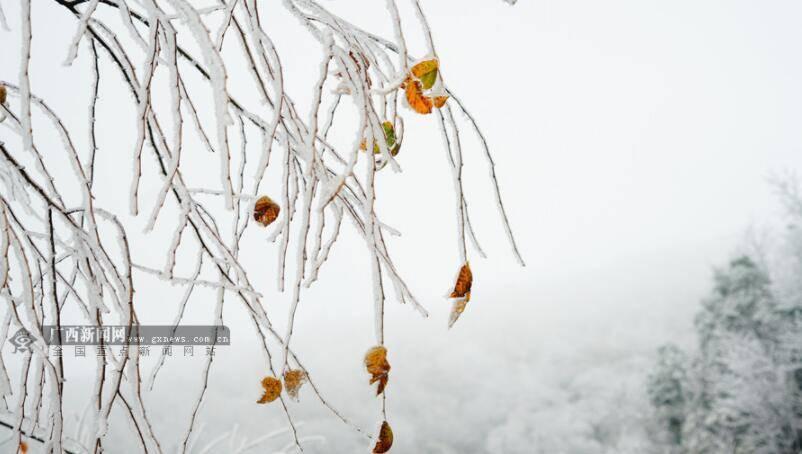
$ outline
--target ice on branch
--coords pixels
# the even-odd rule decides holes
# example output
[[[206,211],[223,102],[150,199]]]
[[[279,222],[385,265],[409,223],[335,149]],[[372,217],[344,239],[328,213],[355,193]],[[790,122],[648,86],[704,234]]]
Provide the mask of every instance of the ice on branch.
[[[143,451],[215,452],[228,442],[231,452],[243,452],[281,435],[289,439],[288,453],[320,439],[302,432],[293,415],[292,400],[313,399],[376,452],[388,452],[394,443],[385,403],[390,368],[385,341],[386,304],[400,303],[429,316],[406,282],[416,271],[399,269],[385,237],[401,235],[380,217],[380,179],[401,169],[408,151],[400,152],[405,138],[417,134],[403,119],[418,115],[439,129],[454,191],[455,269],[461,269],[451,296],[454,307],[449,325],[469,314],[472,278],[468,264],[474,253],[484,258],[469,215],[487,216],[467,199],[463,177],[463,148],[468,141],[484,151],[499,216],[516,259],[523,265],[503,203],[490,148],[474,117],[447,85],[422,1],[411,0],[415,15],[403,22],[396,0],[386,0],[387,28],[380,37],[359,28],[357,18],[342,18],[316,0],[227,0],[201,7],[189,0],[97,1],[44,0],[15,2],[18,17],[11,21],[0,8],[0,25],[22,42],[16,80],[0,81],[0,234],[0,296],[4,303],[0,337],[7,342],[22,328],[32,339],[18,376],[8,377],[7,359],[0,356],[1,422],[12,430],[7,446],[36,445],[55,452],[113,452],[107,442],[112,431],[127,431]],[[160,355],[154,365],[144,362],[134,343],[121,353],[97,349],[90,400],[85,410],[66,408],[63,398],[75,372],[47,353],[41,326],[64,326],[61,313],[75,314],[84,325],[140,327],[138,311],[145,303],[136,291],[143,282],[182,289],[176,313],[163,316],[162,324],[181,325],[189,308],[200,305],[196,293],[215,294],[207,310],[215,324],[222,325],[234,304],[245,310],[259,341],[264,372],[253,380],[253,401],[283,413],[286,429],[237,444],[236,430],[206,439],[201,432],[211,372],[217,365],[209,355],[197,390],[188,406],[192,412],[179,434],[167,434],[153,427],[153,410],[147,396],[168,370],[169,355]],[[363,361],[370,376],[363,386],[376,384],[381,410],[374,428],[366,432],[337,409],[336,402],[293,347],[296,313],[306,309],[304,302],[348,228],[360,237],[369,263],[370,295],[353,295],[374,311],[375,343]],[[314,83],[302,95],[312,103],[300,109],[288,90],[282,57],[263,16],[283,7],[319,45]],[[88,101],[83,118],[75,119],[40,97],[48,80],[58,83],[59,75],[32,77],[42,44],[64,46],[65,64],[86,73]],[[290,303],[284,327],[273,323],[276,307],[264,300],[264,286],[278,284]],[[263,260],[277,260],[278,274],[265,280],[262,266],[252,270],[239,255],[245,249],[264,248]],[[108,147],[97,132],[113,122],[129,125],[132,137]],[[46,27],[45,14],[70,20],[68,36]],[[417,52],[407,45],[407,37],[422,31],[426,47]],[[157,263],[142,262],[139,250],[165,251]],[[98,178],[97,160],[129,163],[102,170],[113,174]],[[114,93],[127,92],[127,106],[109,105]],[[107,194],[124,194],[124,203],[113,204]],[[334,138],[348,138],[346,147],[332,145]],[[112,118],[96,114],[115,108]],[[210,157],[210,165],[193,165]]]

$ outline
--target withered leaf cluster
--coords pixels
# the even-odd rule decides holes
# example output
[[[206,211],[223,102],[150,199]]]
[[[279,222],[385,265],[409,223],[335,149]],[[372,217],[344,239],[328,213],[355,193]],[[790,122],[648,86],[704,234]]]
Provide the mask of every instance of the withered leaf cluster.
[[[413,66],[409,75],[401,86],[405,91],[407,102],[411,109],[420,114],[430,114],[433,107],[440,108],[444,106],[448,98],[447,95],[435,93],[434,87],[439,79],[439,60],[435,59],[431,59],[422,61]]]

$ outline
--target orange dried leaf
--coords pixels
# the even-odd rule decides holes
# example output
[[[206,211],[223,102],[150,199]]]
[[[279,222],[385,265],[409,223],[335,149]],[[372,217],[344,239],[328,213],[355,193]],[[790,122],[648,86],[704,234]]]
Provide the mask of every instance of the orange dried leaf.
[[[382,346],[371,347],[366,354],[364,360],[367,371],[371,374],[370,384],[378,382],[377,395],[383,393],[389,378],[390,365],[387,359],[387,350]]]
[[[472,283],[472,273],[467,262],[460,269],[453,291],[450,295],[451,298],[457,298],[453,304],[448,323],[448,327],[451,328],[466,308],[467,304],[470,300]]]
[[[268,226],[277,219],[281,208],[267,196],[262,196],[256,201],[253,214],[256,221],[264,226]]]
[[[373,454],[382,454],[387,452],[391,449],[393,442],[393,433],[391,428],[387,421],[383,421],[379,431],[379,435],[376,443],[373,449]]]
[[[301,370],[287,370],[284,374],[284,386],[288,395],[293,399],[298,400],[298,393],[302,385],[306,382],[307,378],[306,373]]]
[[[19,452],[22,454],[26,454],[28,451],[28,446],[26,442],[22,441],[19,444]]]
[[[421,84],[419,81],[408,78],[404,84],[407,101],[411,109],[421,114],[430,114],[432,110],[432,100],[429,98],[423,95]]]
[[[443,107],[448,99],[450,97],[446,96],[434,96],[433,101],[434,107],[439,108]]]
[[[468,263],[466,262],[461,268],[457,278],[453,292],[450,295],[451,298],[460,298],[467,297],[469,300],[472,284],[472,273]]]
[[[0,85],[0,104],[5,104],[7,96],[7,90],[5,86],[4,85]]]
[[[265,404],[273,401],[277,399],[280,395],[282,388],[281,381],[276,378],[271,376],[266,376],[268,377],[263,378],[261,382],[264,392],[261,398],[256,402],[259,404]]]

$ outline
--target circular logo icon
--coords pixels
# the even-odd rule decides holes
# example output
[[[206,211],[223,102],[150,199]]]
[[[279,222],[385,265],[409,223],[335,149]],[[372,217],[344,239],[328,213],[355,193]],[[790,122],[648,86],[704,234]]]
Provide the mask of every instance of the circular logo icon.
[[[15,348],[14,353],[21,352],[25,352],[30,350],[29,346],[33,341],[32,337],[31,337],[29,332],[24,328],[20,328],[14,335],[10,340],[10,342]]]

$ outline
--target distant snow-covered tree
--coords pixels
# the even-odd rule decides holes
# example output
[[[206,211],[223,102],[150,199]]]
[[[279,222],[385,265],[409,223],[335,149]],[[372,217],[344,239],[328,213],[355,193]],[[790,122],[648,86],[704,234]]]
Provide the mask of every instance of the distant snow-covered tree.
[[[659,348],[657,356],[657,365],[650,375],[647,385],[647,390],[651,402],[657,411],[662,427],[668,436],[665,443],[673,449],[682,445],[682,430],[686,414],[686,407],[688,398],[687,367],[688,359],[684,352],[674,345],[667,345]]]
[[[747,255],[732,260],[727,268],[715,272],[713,293],[702,303],[702,308],[696,319],[696,326],[699,339],[699,355],[693,367],[694,392],[684,427],[684,446],[687,452],[780,453],[790,452],[791,440],[789,429],[793,423],[787,398],[787,385],[775,356],[778,345],[779,318],[776,301],[771,291],[771,282],[766,271]]]
[[[770,290],[770,278],[749,256],[742,256],[733,260],[726,269],[715,271],[713,293],[702,302],[702,308],[695,320],[701,351],[713,353],[714,347],[709,344],[719,342],[721,336],[739,335],[749,337],[754,337],[765,343],[770,343],[776,332],[776,304]]]
[[[698,340],[698,352],[688,356],[672,345],[658,350],[657,364],[651,375],[648,390],[656,414],[671,437],[672,451],[692,453],[797,453],[799,449],[799,360],[797,356],[802,339],[797,309],[800,304],[791,291],[782,292],[780,297],[775,296],[778,286],[771,278],[773,267],[768,267],[747,255],[742,255],[731,261],[726,268],[715,270],[712,293],[704,301],[695,321]],[[781,256],[793,255],[793,251],[783,249]]]

